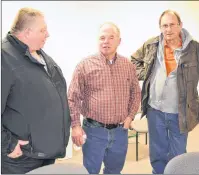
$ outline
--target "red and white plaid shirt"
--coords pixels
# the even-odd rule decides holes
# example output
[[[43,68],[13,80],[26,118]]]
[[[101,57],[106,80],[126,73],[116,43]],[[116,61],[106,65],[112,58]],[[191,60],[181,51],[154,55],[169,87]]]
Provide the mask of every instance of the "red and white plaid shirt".
[[[86,58],[78,64],[73,75],[69,89],[68,96],[72,126],[80,125],[80,113],[84,116],[105,124],[117,124],[123,122],[125,118],[129,116],[133,119],[138,110],[140,105],[141,95],[139,83],[137,78],[136,73],[135,65],[131,63],[128,59],[121,56],[117,54],[112,64],[101,54],[96,54]]]

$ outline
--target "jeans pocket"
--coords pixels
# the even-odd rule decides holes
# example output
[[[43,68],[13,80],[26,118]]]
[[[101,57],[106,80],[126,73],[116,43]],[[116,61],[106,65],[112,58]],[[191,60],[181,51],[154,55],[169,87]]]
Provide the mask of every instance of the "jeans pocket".
[[[124,126],[121,126],[122,130],[124,131],[128,131],[128,128],[124,128]]]
[[[92,126],[91,122],[90,124],[85,118],[83,121],[83,127],[86,128],[91,128]]]

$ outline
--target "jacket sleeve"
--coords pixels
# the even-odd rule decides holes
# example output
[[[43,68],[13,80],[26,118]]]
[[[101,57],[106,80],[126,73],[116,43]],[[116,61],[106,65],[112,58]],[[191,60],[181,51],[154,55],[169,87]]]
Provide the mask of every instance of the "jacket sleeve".
[[[197,47],[196,48],[197,52],[197,56],[198,66],[198,73],[199,71],[199,43],[197,42],[196,41]]]
[[[11,91],[12,90],[13,78],[12,72],[5,62],[5,59],[3,54],[2,53],[1,72],[1,150],[2,148],[1,152],[5,154],[5,153],[7,154],[11,153],[14,149],[18,142],[18,141],[12,134],[9,130],[4,127],[3,120],[3,115],[5,111],[8,98]]]
[[[130,95],[128,109],[128,113],[129,113],[128,117],[131,117],[133,120],[139,108],[141,100],[141,91],[138,79],[136,75],[136,72],[135,65],[132,64],[131,74],[133,75],[133,79],[131,85],[130,91]]]
[[[196,46],[197,56],[197,60],[198,66],[197,64],[198,73],[199,75],[199,44],[196,40]],[[199,82],[199,80],[197,84],[197,90],[199,95]],[[199,100],[199,96],[198,97],[198,102]],[[199,118],[198,119],[199,121]]]
[[[144,62],[143,60],[145,56],[145,44],[143,44],[143,46],[139,48],[136,52],[131,55],[131,61],[134,65],[135,63],[136,69],[136,74],[138,78],[138,80],[144,80],[145,74]]]

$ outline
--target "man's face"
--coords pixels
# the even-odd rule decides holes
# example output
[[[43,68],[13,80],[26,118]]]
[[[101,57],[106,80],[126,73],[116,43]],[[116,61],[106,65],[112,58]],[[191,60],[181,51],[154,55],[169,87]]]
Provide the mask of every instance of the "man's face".
[[[46,38],[49,37],[49,34],[47,30],[47,26],[45,22],[44,17],[39,16],[37,17],[36,17],[32,24],[29,27],[27,38],[29,45],[30,49],[35,50],[40,50],[44,45],[46,41]]]
[[[161,20],[160,28],[165,40],[174,40],[179,38],[182,27],[182,23],[179,24],[177,17],[173,14],[172,13],[168,13],[164,15]]]
[[[112,59],[114,56],[116,52],[117,48],[119,45],[121,40],[119,35],[118,34],[117,30],[111,25],[107,24],[106,24],[100,28],[99,35],[99,50],[103,55],[109,59]]]

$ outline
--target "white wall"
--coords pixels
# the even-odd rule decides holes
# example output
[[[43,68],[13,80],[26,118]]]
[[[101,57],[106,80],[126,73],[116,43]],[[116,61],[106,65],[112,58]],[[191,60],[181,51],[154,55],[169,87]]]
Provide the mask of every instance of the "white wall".
[[[97,51],[97,32],[100,25],[101,24],[106,21],[111,21],[117,24],[121,30],[122,41],[118,51],[122,54],[128,57],[148,38],[159,34],[158,20],[161,13],[165,10],[169,8],[176,10],[180,13],[185,26],[195,38],[199,39],[199,2],[195,2],[177,1],[178,2],[160,1],[139,2],[133,1],[93,1],[89,2],[85,1],[56,1],[11,1],[2,1],[2,36],[3,38],[9,29],[18,10],[23,7],[31,7],[36,8],[44,12],[48,26],[49,31],[51,36],[49,38],[44,49],[48,54],[52,56],[62,69],[68,85],[71,80],[72,74],[76,65],[83,57],[88,55]]]
[[[191,34],[199,41],[199,2],[193,1],[195,2],[177,1],[178,2],[160,1],[139,2],[133,1],[100,1],[93,1],[89,2],[83,1],[70,2],[64,1],[53,2],[43,1],[2,1],[2,37],[4,37],[9,30],[15,16],[18,10],[23,7],[31,7],[36,8],[44,12],[48,26],[50,36],[44,48],[47,53],[54,58],[54,59],[62,69],[68,85],[71,80],[73,72],[77,63],[84,57],[97,51],[97,32],[100,25],[101,24],[106,21],[111,21],[117,24],[121,30],[122,41],[118,51],[122,54],[128,57],[148,38],[159,34],[158,20],[161,13],[166,9],[170,8],[179,12],[184,23],[184,27],[188,29]],[[72,143],[70,139],[69,145],[67,148],[67,153],[66,158],[70,158],[72,155]]]

